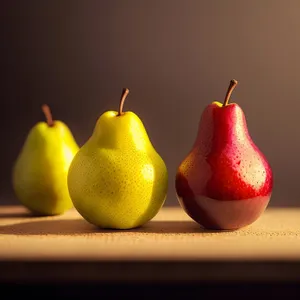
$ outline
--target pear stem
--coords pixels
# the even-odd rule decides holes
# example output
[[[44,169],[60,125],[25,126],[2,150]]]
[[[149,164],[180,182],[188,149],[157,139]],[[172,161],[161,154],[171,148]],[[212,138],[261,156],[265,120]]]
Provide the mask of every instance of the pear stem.
[[[223,106],[224,106],[228,105],[231,95],[234,89],[238,83],[238,81],[234,79],[233,78],[230,82],[225,98],[224,103],[223,101]]]
[[[122,92],[121,98],[120,100],[119,111],[117,116],[120,116],[124,114],[123,109],[124,103],[127,96],[129,92],[129,89],[128,88],[124,88]]]
[[[51,112],[50,107],[48,105],[44,104],[42,107],[42,110],[45,116],[48,126],[51,127],[55,124],[54,123]]]

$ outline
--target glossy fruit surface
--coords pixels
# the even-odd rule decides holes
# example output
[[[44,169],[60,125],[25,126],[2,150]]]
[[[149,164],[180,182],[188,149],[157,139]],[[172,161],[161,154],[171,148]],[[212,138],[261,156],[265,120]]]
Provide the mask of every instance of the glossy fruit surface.
[[[273,186],[273,177],[272,170],[266,158],[253,141],[248,131],[245,116],[240,106],[235,103],[228,104],[228,99],[225,105],[218,102],[214,102],[206,107],[202,114],[196,139],[190,152],[180,165],[177,171],[175,185],[179,202],[190,217],[203,226],[209,229],[237,229],[253,223],[263,212],[269,203]]]
[[[168,173],[165,163],[153,146],[141,120],[135,113],[128,111],[123,113],[122,109],[125,98],[128,93],[126,88],[121,99],[119,112],[115,111],[104,112],[98,119],[92,135],[75,157],[69,170],[68,183],[70,194],[75,207],[80,214],[89,222],[101,228],[124,229],[129,229],[141,226],[153,218],[157,213],[166,199],[168,183]]]

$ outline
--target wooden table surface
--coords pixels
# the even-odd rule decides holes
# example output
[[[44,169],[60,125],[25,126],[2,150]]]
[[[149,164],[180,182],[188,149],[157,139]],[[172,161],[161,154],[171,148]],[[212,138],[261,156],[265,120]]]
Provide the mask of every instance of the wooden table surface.
[[[300,281],[300,208],[268,208],[258,221],[246,228],[234,231],[215,232],[203,230],[185,214],[181,208],[163,208],[153,220],[139,229],[118,231],[114,230],[101,230],[86,222],[74,209],[62,215],[53,217],[33,217],[21,206],[5,206],[0,208],[0,277],[1,281],[26,280],[38,281],[54,279],[59,280],[102,280],[106,281],[151,280],[187,280],[295,280]]]

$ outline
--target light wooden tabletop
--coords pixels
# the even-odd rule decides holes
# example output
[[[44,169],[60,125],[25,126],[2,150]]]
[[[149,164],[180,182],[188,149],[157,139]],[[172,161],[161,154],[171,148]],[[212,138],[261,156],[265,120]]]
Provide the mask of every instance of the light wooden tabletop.
[[[246,228],[234,231],[217,232],[204,230],[187,216],[181,208],[163,208],[154,219],[141,228],[132,230],[101,230],[88,223],[73,209],[61,216],[49,217],[33,217],[21,206],[7,206],[0,208],[0,256],[1,266],[6,268],[6,275],[2,271],[1,279],[10,278],[21,274],[30,263],[31,270],[38,266],[36,272],[41,272],[41,263],[48,266],[56,266],[55,272],[59,266],[68,262],[82,266],[94,266],[98,265],[106,268],[106,274],[99,275],[95,269],[96,276],[101,276],[105,279],[123,278],[133,276],[140,278],[145,277],[143,266],[148,264],[150,268],[147,276],[151,276],[151,269],[154,273],[156,264],[160,265],[161,275],[179,278],[192,278],[196,276],[210,276],[214,278],[221,275],[223,270],[224,278],[230,278],[230,274],[236,278],[242,275],[247,278],[245,266],[260,268],[260,274],[252,276],[263,276],[268,266],[273,269],[281,263],[280,268],[286,268],[287,275],[300,279],[300,208],[268,208],[258,221]],[[125,276],[120,275],[118,267],[122,263],[140,269]],[[195,269],[193,275],[189,272],[198,264],[211,270],[205,275]],[[284,274],[272,274],[271,268],[268,272],[269,278],[281,278]],[[242,263],[241,269],[235,273],[234,267]],[[23,267],[12,270],[11,265]],[[76,276],[70,272],[62,276]],[[168,263],[167,269],[161,266]],[[211,268],[212,264],[216,267],[215,271]],[[89,268],[89,275],[94,272]],[[227,269],[221,268],[225,263]]]

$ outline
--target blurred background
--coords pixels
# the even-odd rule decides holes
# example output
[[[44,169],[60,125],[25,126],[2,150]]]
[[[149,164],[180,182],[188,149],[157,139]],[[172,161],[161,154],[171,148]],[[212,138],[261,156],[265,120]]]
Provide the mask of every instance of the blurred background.
[[[91,134],[98,116],[107,110],[117,110],[122,87],[128,87],[130,91],[124,110],[132,110],[143,120],[153,144],[166,163],[169,171],[169,192],[165,205],[179,205],[175,196],[174,181],[176,169],[191,147],[196,136],[199,119],[205,106],[215,100],[223,101],[230,80],[234,78],[240,81],[232,96],[232,101],[238,102],[244,110],[252,138],[267,157],[273,168],[275,179],[273,196],[269,206],[298,206],[300,202],[299,194],[300,142],[299,126],[300,98],[300,33],[300,2],[296,0],[255,0],[249,1],[227,0],[166,0],[54,1],[1,1],[1,47],[1,119],[0,133],[1,137],[0,157],[1,163],[0,204],[14,204],[18,203],[12,191],[11,182],[11,168],[31,127],[37,122],[45,119],[40,109],[43,103],[49,104],[55,119],[60,119],[69,125],[78,143],[82,145]]]

